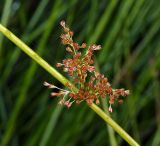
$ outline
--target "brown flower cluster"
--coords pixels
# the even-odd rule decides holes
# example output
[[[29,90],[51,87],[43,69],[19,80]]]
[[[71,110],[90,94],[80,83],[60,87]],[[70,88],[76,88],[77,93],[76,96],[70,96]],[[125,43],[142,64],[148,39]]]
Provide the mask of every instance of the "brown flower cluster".
[[[53,96],[61,96],[63,97],[58,104],[65,105],[69,108],[72,104],[74,102],[78,104],[83,101],[90,105],[94,102],[98,105],[100,103],[99,99],[100,97],[104,98],[109,97],[109,111],[112,112],[112,104],[114,104],[116,100],[120,103],[124,102],[123,101],[120,97],[121,96],[126,96],[129,94],[129,90],[121,89],[113,89],[108,81],[108,80],[104,75],[99,73],[100,72],[95,71],[94,62],[92,58],[94,51],[100,50],[102,46],[94,44],[90,46],[87,46],[87,44],[83,43],[80,46],[78,43],[74,42],[72,36],[73,38],[74,33],[67,27],[64,21],[61,21],[60,25],[63,27],[64,33],[60,35],[62,44],[66,45],[66,51],[70,53],[71,57],[63,60],[62,63],[57,63],[57,67],[63,67],[63,71],[68,73],[70,77],[72,77],[73,81],[73,85],[68,84],[67,82],[67,87],[68,87],[70,91],[64,90],[46,82],[45,81],[44,85],[49,87],[50,88],[55,88],[59,89],[60,92],[56,93],[54,92],[50,94]],[[70,97],[67,101],[65,96],[69,96]],[[75,91],[75,86],[78,90]]]

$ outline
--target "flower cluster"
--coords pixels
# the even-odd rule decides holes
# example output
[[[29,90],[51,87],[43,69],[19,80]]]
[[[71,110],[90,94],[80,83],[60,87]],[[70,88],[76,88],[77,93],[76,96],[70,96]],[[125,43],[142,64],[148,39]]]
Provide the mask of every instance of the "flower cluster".
[[[94,52],[101,49],[101,45],[92,44],[94,45],[87,46],[87,44],[83,43],[80,46],[78,43],[74,42],[72,36],[73,38],[74,33],[67,27],[64,21],[61,21],[60,25],[63,27],[64,33],[60,36],[62,44],[66,45],[66,51],[70,53],[71,57],[63,60],[62,63],[57,63],[57,67],[63,67],[63,71],[68,73],[69,76],[72,77],[73,81],[73,85],[67,84],[69,91],[61,89],[53,85],[46,82],[45,81],[44,85],[49,87],[50,88],[56,88],[60,91],[57,93],[54,92],[50,94],[53,96],[60,96],[64,97],[59,101],[59,104],[67,106],[69,108],[74,102],[78,104],[83,101],[90,105],[94,102],[98,105],[100,103],[99,98],[104,98],[109,97],[109,111],[112,112],[112,106],[115,102],[116,100],[120,103],[124,102],[123,101],[120,97],[121,96],[126,96],[129,94],[129,90],[121,89],[113,89],[107,78],[102,74],[101,74],[95,70],[94,61],[92,57]],[[66,101],[66,96],[67,96],[71,97],[67,100]],[[75,90],[75,86],[76,88],[78,90]]]

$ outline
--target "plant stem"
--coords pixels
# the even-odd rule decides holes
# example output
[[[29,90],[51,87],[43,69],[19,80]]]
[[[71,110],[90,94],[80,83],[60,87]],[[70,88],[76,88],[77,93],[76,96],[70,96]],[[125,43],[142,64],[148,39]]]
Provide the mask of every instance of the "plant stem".
[[[18,38],[11,32],[2,25],[0,23],[0,31],[9,39],[15,44],[23,51],[34,60],[48,72],[52,75],[63,84],[65,85],[68,80],[64,77],[57,71],[52,67],[44,60],[36,53],[29,47]]]
[[[64,85],[65,85],[65,87],[67,82],[71,83],[69,81],[56,70],[43,59],[29,47],[24,43],[10,31],[2,25],[0,23],[0,32],[1,32],[10,40],[15,44],[23,51],[34,60],[43,68],[59,81]],[[139,144],[131,137],[113,120],[101,109],[96,105],[93,103],[94,104],[90,105],[90,108],[94,111],[107,123],[125,140],[132,146],[139,146]]]
[[[124,139],[132,146],[139,146],[139,144],[127,133],[113,120],[106,114],[105,113],[105,112],[100,109],[97,105],[93,104],[89,107],[94,111],[106,122]]]
[[[109,137],[110,141],[110,145],[113,146],[118,146],[118,143],[116,139],[115,134],[112,127],[110,125],[106,124],[107,126]],[[106,99],[104,98],[101,99],[102,103],[103,110],[105,113],[106,114],[109,116],[110,116],[108,109],[108,104]]]

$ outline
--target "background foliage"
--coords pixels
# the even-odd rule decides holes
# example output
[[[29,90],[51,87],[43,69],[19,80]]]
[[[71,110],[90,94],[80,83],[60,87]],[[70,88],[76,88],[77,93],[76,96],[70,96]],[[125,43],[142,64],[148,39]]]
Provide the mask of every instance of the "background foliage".
[[[160,0],[149,0],[92,0],[56,0],[52,1],[46,0],[0,0],[0,7],[1,23],[6,26],[53,66],[66,57],[64,47],[60,42],[59,38],[61,31],[59,24],[60,20],[65,20],[75,33],[75,41],[101,44],[103,49],[95,55],[97,65],[101,72],[105,74],[115,88],[124,87],[131,90],[131,95],[126,98],[121,106],[118,105],[114,106],[114,111],[110,116],[115,120],[142,145],[151,146],[156,146],[160,145],[160,91],[160,31]],[[47,80],[60,87],[61,85],[58,81],[53,78],[27,56],[17,48],[7,39],[0,35],[0,142],[4,142],[6,145],[15,146],[33,146],[37,145],[42,146],[64,146],[85,145],[89,146],[118,145],[127,145],[121,137],[115,133],[111,132],[100,118],[84,104],[67,109],[57,105],[58,98],[50,98],[50,91],[43,86],[43,81]],[[105,106],[107,101],[102,101]],[[112,135],[114,137],[108,138]]]

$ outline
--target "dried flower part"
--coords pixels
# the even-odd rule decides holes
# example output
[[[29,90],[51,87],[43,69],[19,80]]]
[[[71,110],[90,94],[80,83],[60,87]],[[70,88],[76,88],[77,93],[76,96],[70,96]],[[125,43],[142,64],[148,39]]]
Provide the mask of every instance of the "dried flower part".
[[[72,37],[74,34],[74,32],[73,31],[69,31],[70,36]]]
[[[61,63],[57,63],[56,66],[58,67],[62,67],[64,65]]]
[[[62,91],[58,92],[53,92],[52,91],[51,96],[65,96],[66,94],[66,92]]]
[[[87,44],[86,43],[82,43],[81,48],[86,48],[87,46]]]
[[[68,101],[65,101],[64,104],[66,106],[69,108],[71,107],[72,103]]]
[[[49,83],[45,81],[44,83],[44,87],[45,86],[49,88],[58,88],[52,84]]]
[[[96,104],[100,104],[100,103],[99,99],[96,99]]]
[[[101,45],[95,45],[95,44],[90,47],[94,50],[100,50],[101,49]]]
[[[59,88],[46,82],[45,81],[44,85],[50,88],[55,88],[60,89],[60,92],[53,92],[52,91],[51,96],[61,96],[62,98],[59,102],[60,105],[64,105],[69,108],[70,108],[73,103],[79,104],[83,101],[84,101],[89,105],[91,105],[94,101],[96,104],[100,104],[100,103],[99,99],[108,97],[109,99],[109,109],[108,107],[109,112],[113,112],[112,106],[115,102],[116,101],[120,104],[124,103],[120,96],[125,96],[129,95],[129,90],[126,90],[122,88],[120,89],[113,89],[107,78],[102,74],[99,74],[101,73],[95,71],[93,56],[94,51],[100,50],[102,46],[94,44],[88,47],[86,43],[82,43],[82,45],[80,45],[76,42],[73,41],[74,32],[69,29],[66,25],[65,21],[61,21],[60,24],[62,26],[64,33],[60,36],[62,44],[66,45],[66,51],[70,53],[71,57],[63,60],[62,63],[57,63],[57,67],[63,67],[63,71],[68,73],[68,74],[73,80],[73,85],[72,85],[68,83],[66,85],[70,91],[67,91]],[[80,53],[82,48],[87,50],[84,54]],[[65,99],[68,94],[69,100]],[[75,88],[76,86],[77,90],[75,92]]]
[[[110,104],[108,111],[109,109],[109,113],[110,111],[112,114],[113,110],[111,106]]]
[[[67,47],[66,50],[67,51],[71,53],[73,52],[71,48],[69,47]]]
[[[60,23],[60,24],[64,29],[65,27],[65,21],[63,19]]]

